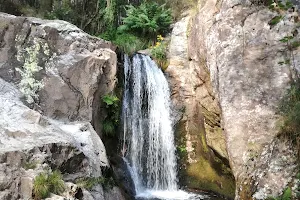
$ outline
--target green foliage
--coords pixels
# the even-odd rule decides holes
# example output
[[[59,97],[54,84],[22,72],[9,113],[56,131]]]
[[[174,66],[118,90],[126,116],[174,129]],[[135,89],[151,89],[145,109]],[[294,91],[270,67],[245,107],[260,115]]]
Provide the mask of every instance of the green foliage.
[[[270,9],[274,10],[276,9],[285,10],[285,11],[293,7],[294,6],[292,2],[288,0],[268,0],[267,3]]]
[[[105,95],[103,98],[103,102],[106,103],[107,106],[117,105],[118,101],[119,103],[119,98],[113,95]]]
[[[102,99],[103,103],[105,103],[105,106],[107,111],[107,115],[104,120],[103,123],[103,131],[105,135],[110,136],[114,136],[118,125],[119,123],[120,101],[118,97],[114,95],[105,95]]]
[[[297,187],[295,192],[296,194],[296,196],[299,200],[300,198],[300,168],[296,176],[297,182]]]
[[[164,42],[164,38],[160,35],[157,36],[157,41],[155,46],[151,48],[151,54],[154,58],[162,60],[167,58],[166,55],[166,43]]]
[[[291,200],[292,198],[292,191],[290,187],[287,187],[284,191],[282,195],[278,197],[268,197],[267,200]]]
[[[43,199],[48,197],[50,193],[50,190],[48,180],[48,175],[44,173],[41,173],[35,178],[34,183],[34,194],[36,199]]]
[[[112,41],[115,44],[124,52],[127,54],[133,54],[133,53],[143,49],[147,48],[149,42],[148,41],[134,35],[129,33],[123,33],[121,34],[117,34],[116,39]]]
[[[280,14],[279,16],[276,16],[270,20],[268,24],[273,26],[279,23],[283,18]]]
[[[64,182],[62,179],[62,176],[60,172],[58,171],[54,171],[54,172],[49,174],[48,177],[48,181],[50,185],[50,189],[51,193],[57,194],[61,194],[65,189]]]
[[[105,119],[103,122],[103,130],[106,135],[113,136],[115,131],[115,124],[111,121],[109,119]]]
[[[288,187],[284,192],[282,196],[282,200],[291,200],[292,196],[292,191],[290,187]]]
[[[140,50],[145,49],[149,46],[149,41],[146,40],[131,33],[126,33],[119,31],[115,29],[108,29],[110,30],[104,32],[97,37],[99,37],[103,39],[108,41],[112,41],[115,45],[117,45],[119,49],[123,51],[125,53],[130,55]]]
[[[167,43],[161,35],[158,35],[157,37],[157,41],[155,45],[156,46],[150,47],[151,51],[151,55],[152,57],[160,67],[164,70],[167,68],[168,64],[167,59],[167,54],[166,56],[167,50]]]
[[[33,161],[32,162],[28,162],[24,163],[23,167],[25,167],[23,168],[27,170],[30,169],[35,169],[37,166],[37,162]]]
[[[182,154],[183,154],[187,153],[186,146],[184,145],[181,145],[177,146],[177,151]]]
[[[50,20],[58,19],[68,21],[72,23],[76,21],[77,20],[77,16],[75,15],[74,10],[73,10],[70,2],[68,1],[58,2],[60,1],[54,1],[53,6],[52,4],[52,9],[51,11],[46,13],[45,16],[46,19],[52,19]]]
[[[295,37],[291,36],[286,36],[278,41],[285,43],[286,43],[293,39]]]
[[[65,188],[61,173],[59,171],[55,171],[52,173],[42,173],[37,176],[34,181],[34,194],[36,199],[43,199],[48,197],[50,193],[58,194],[58,195],[62,193],[63,192]]]
[[[153,3],[142,3],[139,7],[135,7],[132,5],[128,5],[126,11],[126,16],[123,20],[123,25],[119,27],[119,30],[123,32],[131,32],[135,34],[145,38],[149,38],[155,40],[156,35],[167,33],[169,31],[170,25],[172,22],[171,12],[170,9],[166,9],[164,5],[160,5]]]

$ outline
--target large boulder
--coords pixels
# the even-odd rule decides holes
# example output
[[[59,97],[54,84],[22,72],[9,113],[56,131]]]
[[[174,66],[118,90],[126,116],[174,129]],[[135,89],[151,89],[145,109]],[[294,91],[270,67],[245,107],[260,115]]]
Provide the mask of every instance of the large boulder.
[[[33,182],[35,177],[42,172],[60,171],[66,184],[66,192],[62,194],[65,198],[97,199],[109,199],[108,196],[113,195],[115,199],[123,199],[121,191],[115,187],[104,191],[101,185],[97,185],[88,191],[75,185],[77,180],[105,176],[103,169],[110,168],[105,148],[98,134],[101,134],[101,119],[106,116],[101,106],[101,97],[113,90],[116,79],[116,56],[110,43],[104,41],[88,35],[73,25],[63,21],[51,21],[32,18],[17,17],[0,12],[0,162],[0,199],[7,200],[31,198],[33,194]],[[51,199],[61,198],[52,194]]]

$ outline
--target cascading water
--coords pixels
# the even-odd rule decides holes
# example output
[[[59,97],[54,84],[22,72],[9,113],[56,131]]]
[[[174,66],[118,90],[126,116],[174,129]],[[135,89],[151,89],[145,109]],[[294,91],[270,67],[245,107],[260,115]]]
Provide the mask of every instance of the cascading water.
[[[152,60],[148,56],[137,54],[131,60],[125,55],[124,68],[124,74],[125,81],[123,101],[123,113],[124,135],[122,149],[123,156],[129,161],[131,175],[134,182],[137,195],[146,198],[177,199],[190,199],[195,196],[178,190],[176,179],[176,163],[174,139],[172,125],[172,121],[170,115],[170,93],[167,81],[163,73]],[[202,198],[193,198],[197,200]]]

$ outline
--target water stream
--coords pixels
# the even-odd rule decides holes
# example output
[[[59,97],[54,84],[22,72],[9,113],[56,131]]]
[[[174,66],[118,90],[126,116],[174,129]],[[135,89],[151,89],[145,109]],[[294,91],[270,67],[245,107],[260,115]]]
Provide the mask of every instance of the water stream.
[[[124,135],[122,147],[122,151],[124,158],[128,161],[131,175],[136,188],[136,197],[139,199],[168,199],[172,200],[203,199],[208,199],[203,195],[197,195],[188,193],[178,189],[176,175],[176,163],[174,139],[174,135],[170,113],[170,92],[168,87],[168,83],[162,71],[157,66],[153,60],[149,57],[141,54],[135,54],[131,60],[126,55],[124,61],[124,78],[125,80],[123,102],[123,121]]]

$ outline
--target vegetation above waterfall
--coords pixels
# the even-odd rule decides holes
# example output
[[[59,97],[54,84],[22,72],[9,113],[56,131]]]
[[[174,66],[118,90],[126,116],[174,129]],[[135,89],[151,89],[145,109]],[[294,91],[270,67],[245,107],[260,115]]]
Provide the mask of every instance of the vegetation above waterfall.
[[[169,32],[172,21],[178,18],[183,10],[192,7],[196,7],[198,0],[192,0],[185,1],[177,0],[160,0],[156,1],[144,0],[81,0],[77,1],[67,0],[34,0],[16,1],[10,0],[0,6],[0,11],[16,15],[34,16],[49,19],[58,19],[67,21],[77,26],[90,34],[98,36],[106,40],[111,41],[119,47],[125,53],[131,54],[139,50],[146,49],[152,46],[153,57],[157,59],[160,65],[166,65],[164,60],[167,44],[167,42],[157,41],[157,36],[160,35],[164,36]]]

